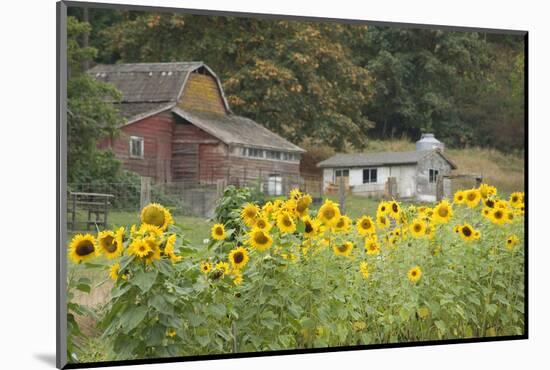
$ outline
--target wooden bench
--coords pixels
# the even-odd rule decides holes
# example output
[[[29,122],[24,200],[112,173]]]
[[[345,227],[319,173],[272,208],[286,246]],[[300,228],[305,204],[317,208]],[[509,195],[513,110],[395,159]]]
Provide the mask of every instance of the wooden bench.
[[[108,221],[108,213],[112,198],[115,196],[110,194],[75,192],[70,192],[68,202],[68,230],[77,230],[77,211],[84,210],[87,214],[87,221],[85,222],[86,230],[89,230],[99,226],[107,229]]]

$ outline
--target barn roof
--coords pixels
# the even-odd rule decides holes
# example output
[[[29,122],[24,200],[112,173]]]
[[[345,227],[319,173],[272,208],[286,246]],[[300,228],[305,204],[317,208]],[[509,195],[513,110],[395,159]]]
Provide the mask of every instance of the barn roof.
[[[111,83],[122,93],[122,98],[117,106],[126,119],[131,114],[137,115],[156,110],[161,105],[171,102],[176,103],[182,92],[190,73],[200,68],[207,70],[215,79],[222,93],[222,97],[226,110],[230,112],[229,106],[223,95],[223,90],[219,78],[207,65],[199,61],[192,62],[156,63],[103,64],[99,64],[88,70],[88,74],[100,81]],[[158,105],[151,107],[146,105]]]
[[[452,161],[442,152],[438,149],[432,149],[434,150],[398,152],[383,152],[367,153],[345,154],[337,154],[317,164],[317,167],[324,168],[347,167],[381,166],[386,165],[412,164],[416,164],[421,160],[432,153],[435,152],[441,156],[450,164],[453,169],[457,168],[456,164]]]
[[[292,152],[304,152],[306,151],[250,119],[232,114],[227,115],[215,113],[188,111],[174,106],[172,112],[220,140],[229,145],[240,145],[267,149],[282,150]]]

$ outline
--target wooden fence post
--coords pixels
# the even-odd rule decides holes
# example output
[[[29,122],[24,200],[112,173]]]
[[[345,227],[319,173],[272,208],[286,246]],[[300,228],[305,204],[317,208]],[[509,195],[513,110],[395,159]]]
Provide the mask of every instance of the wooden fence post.
[[[141,178],[140,199],[140,209],[142,209],[148,204],[151,202],[151,178],[142,176]]]
[[[442,200],[444,197],[444,191],[443,180],[443,176],[439,175],[438,175],[436,179],[436,199],[438,202]]]
[[[339,184],[338,188],[339,194],[339,198],[340,208],[341,214],[345,215],[346,211],[345,210],[345,195],[346,191],[345,187],[344,176],[340,176],[339,179]]]

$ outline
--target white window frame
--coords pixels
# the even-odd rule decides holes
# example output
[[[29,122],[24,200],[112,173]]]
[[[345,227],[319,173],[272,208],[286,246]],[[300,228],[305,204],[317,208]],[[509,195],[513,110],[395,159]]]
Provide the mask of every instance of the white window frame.
[[[350,173],[350,169],[348,168],[337,168],[339,169],[334,169],[333,176],[333,182],[335,183],[337,182],[339,177],[341,176],[344,177],[348,177],[349,179]],[[346,176],[344,176],[344,171],[348,171],[348,175]],[[341,175],[339,176],[338,177],[336,173],[339,171],[341,172]]]
[[[367,168],[363,168],[362,171],[362,183],[365,184],[374,184],[378,183],[378,168],[376,167],[369,167]],[[371,175],[373,170],[377,171],[376,172],[376,181],[371,181]],[[366,182],[365,183],[364,172],[366,170],[368,170],[368,181]]]
[[[250,147],[242,147],[241,152],[240,152],[242,156],[247,158],[265,160],[274,161],[281,162],[279,161],[294,162],[299,162],[300,159],[298,154],[279,150],[265,149]],[[256,154],[262,154],[257,156],[252,154],[253,152]]]
[[[143,159],[144,157],[144,139],[143,137],[135,136],[130,136],[129,141],[129,150],[130,158]],[[140,147],[140,151],[141,155],[134,155],[133,150],[134,143],[139,143]]]

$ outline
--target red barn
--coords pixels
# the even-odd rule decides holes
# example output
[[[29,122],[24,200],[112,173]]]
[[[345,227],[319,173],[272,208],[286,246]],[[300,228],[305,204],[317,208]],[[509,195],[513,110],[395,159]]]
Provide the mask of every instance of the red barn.
[[[281,193],[286,176],[297,178],[299,174],[300,157],[304,150],[250,119],[233,114],[225,98],[220,80],[208,66],[201,62],[181,62],[177,63],[150,63],[97,65],[88,72],[96,79],[114,84],[123,94],[122,101],[115,103],[125,120],[120,136],[100,143],[101,148],[111,148],[122,162],[124,167],[141,175],[151,177],[157,182],[180,182],[211,183],[224,178],[230,183],[258,178],[268,181],[268,190],[273,193]]]

